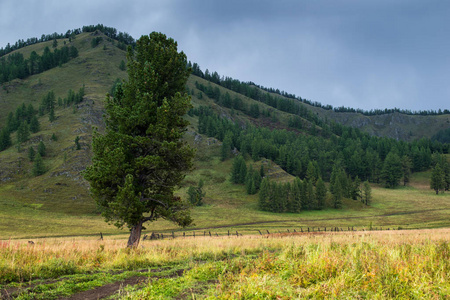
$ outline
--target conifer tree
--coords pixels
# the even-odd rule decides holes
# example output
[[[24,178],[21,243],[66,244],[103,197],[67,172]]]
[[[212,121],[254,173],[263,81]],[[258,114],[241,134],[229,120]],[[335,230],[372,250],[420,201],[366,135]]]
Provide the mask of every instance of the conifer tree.
[[[332,192],[333,200],[333,207],[337,209],[342,207],[343,190],[341,184],[339,180],[337,180],[336,183],[333,188],[333,194]]]
[[[327,189],[324,182],[320,176],[316,184],[316,194],[315,192],[316,197],[317,209],[319,209],[320,210],[325,208],[325,203],[327,191]]]
[[[402,171],[402,163],[400,157],[394,151],[390,151],[387,155],[383,165],[383,168],[381,172],[381,176],[383,180],[385,183],[386,187],[393,188],[397,186],[398,186],[400,180],[403,174]]]
[[[92,196],[100,208],[105,219],[120,228],[126,225],[131,230],[127,247],[138,247],[144,222],[153,221],[163,218],[182,226],[188,226],[192,221],[188,209],[189,205],[173,194],[175,187],[179,185],[185,175],[192,167],[193,150],[181,139],[188,123],[183,117],[191,107],[190,98],[185,92],[185,87],[190,71],[187,67],[186,54],[177,51],[177,43],[163,34],[154,32],[147,36],[143,36],[137,41],[134,51],[130,46],[127,53],[128,65],[128,81],[119,86],[113,98],[106,98],[106,133],[102,135],[96,132],[93,139],[93,165],[87,168],[83,176],[90,182]]]
[[[430,188],[435,190],[436,194],[438,194],[440,190],[446,189],[445,188],[445,184],[446,186],[445,179],[445,175],[440,164],[435,164],[437,165],[433,168],[431,177]]]
[[[36,153],[33,147],[31,145],[28,150],[28,157],[30,161],[30,162],[34,161]]]
[[[0,131],[0,151],[2,151],[6,149],[12,145],[12,143],[9,129],[8,128],[7,126]]]
[[[291,212],[298,213],[302,210],[301,195],[301,187],[302,183],[300,179],[297,177],[296,177],[291,187],[292,199]]]
[[[406,155],[405,154],[402,158],[402,165],[403,181],[403,185],[405,186],[409,183],[411,174],[412,163],[410,158]]]
[[[237,184],[244,184],[247,175],[247,171],[246,164],[244,158],[240,155],[233,160],[233,162],[231,174],[231,182]]]
[[[32,174],[35,176],[39,176],[45,173],[46,172],[42,157],[41,156],[38,152],[34,158],[34,162],[32,170]]]
[[[372,198],[372,192],[371,187],[368,181],[365,181],[363,184],[362,195],[361,200],[364,204],[369,205],[370,205]]]
[[[259,209],[265,211],[269,209],[268,201],[269,203],[270,184],[269,180],[267,177],[262,180],[260,189],[259,194],[259,199],[258,203]]]
[[[44,143],[42,142],[44,141],[40,141],[40,144],[39,142],[37,150],[38,152],[41,156],[41,157],[45,157],[46,155],[46,147]]]
[[[17,130],[17,141],[19,144],[28,140],[30,135],[29,129],[28,125],[26,121],[23,121]]]
[[[40,131],[40,124],[35,114],[31,119],[30,121],[29,128],[32,133],[36,133]]]

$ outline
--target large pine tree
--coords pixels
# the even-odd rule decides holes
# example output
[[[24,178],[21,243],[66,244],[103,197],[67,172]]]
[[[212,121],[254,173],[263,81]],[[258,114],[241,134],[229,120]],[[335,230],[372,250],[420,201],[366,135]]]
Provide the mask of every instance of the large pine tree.
[[[114,98],[106,97],[106,134],[95,133],[93,141],[93,163],[85,172],[84,176],[90,183],[92,195],[100,208],[105,219],[120,228],[126,225],[131,230],[127,247],[138,247],[143,223],[161,218],[172,221],[181,226],[188,226],[192,221],[188,209],[188,204],[175,195],[174,191],[186,174],[192,167],[193,150],[181,139],[188,123],[183,117],[191,107],[190,98],[185,92],[185,85],[190,73],[185,54],[177,51],[177,43],[163,34],[154,32],[147,36],[143,36],[137,41],[135,50],[128,48],[128,81],[117,87]]]

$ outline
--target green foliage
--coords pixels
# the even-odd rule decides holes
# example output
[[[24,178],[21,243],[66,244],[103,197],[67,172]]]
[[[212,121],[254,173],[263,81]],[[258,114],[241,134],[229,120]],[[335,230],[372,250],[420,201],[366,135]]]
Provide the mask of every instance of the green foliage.
[[[28,140],[30,135],[29,129],[28,125],[26,121],[23,121],[17,130],[17,141],[19,144]]]
[[[108,97],[106,101],[106,131],[104,135],[95,132],[93,142],[93,164],[86,169],[84,176],[90,182],[92,195],[100,208],[106,221],[114,223],[118,227],[128,226],[131,230],[128,246],[138,246],[142,223],[160,218],[168,219],[182,226],[190,224],[191,220],[186,204],[178,197],[173,195],[174,189],[183,179],[192,166],[193,150],[181,139],[188,122],[182,118],[191,107],[189,95],[183,93],[190,71],[186,67],[186,57],[183,52],[178,53],[176,42],[160,33],[153,32],[148,36],[143,36],[138,40],[135,51],[128,49],[128,81],[123,84],[120,92],[116,92],[114,98]]]
[[[40,124],[36,115],[34,115],[31,120],[30,123],[29,128],[32,133],[36,133],[40,131]]]
[[[0,151],[2,151],[6,149],[12,145],[12,143],[9,129],[6,127],[4,128],[2,128],[0,132]]]
[[[257,193],[260,188],[261,183],[262,179],[259,172],[253,169],[252,165],[249,166],[245,179],[246,190],[247,194],[252,195]]]
[[[327,189],[323,180],[321,179],[323,178],[319,178],[317,181],[316,186],[316,191],[315,193],[316,197],[317,209],[324,209],[326,206],[326,199]]]
[[[204,183],[202,179],[200,179],[198,184],[197,187],[190,186],[188,189],[187,193],[188,195],[188,199],[191,204],[195,206],[199,206],[203,205],[203,198],[206,194],[207,193],[203,191],[203,187]]]
[[[368,181],[365,181],[363,184],[361,200],[361,202],[367,205],[370,205],[372,198],[372,190],[370,185]]]
[[[440,164],[438,164],[433,168],[431,177],[430,188],[435,190],[436,194],[438,194],[440,190],[444,190],[445,188],[445,174]]]
[[[75,141],[74,139],[75,145],[75,150],[81,150],[81,146],[79,142],[80,138],[79,136],[76,136]]]
[[[31,145],[28,150],[28,157],[30,161],[30,162],[34,161],[36,153],[33,147]]]
[[[245,161],[241,154],[233,160],[233,162],[230,179],[232,183],[239,184],[244,184],[247,174],[247,169]]]
[[[45,173],[46,171],[43,160],[41,156],[38,151],[34,159],[34,163],[32,168],[32,172],[33,176],[39,176]]]
[[[45,157],[46,155],[46,147],[44,143],[42,142],[44,141],[40,141],[40,143],[38,145],[37,152],[42,156],[40,157]]]
[[[230,156],[231,150],[233,145],[233,141],[232,139],[233,135],[231,131],[227,131],[223,140],[222,146],[221,149],[221,160],[224,161]]]
[[[119,63],[119,68],[121,71],[125,71],[126,69],[126,65],[124,60],[121,60],[120,65]]]
[[[400,158],[396,152],[392,151],[388,153],[388,154],[384,162],[383,168],[381,174],[382,179],[385,183],[386,187],[393,188],[399,185],[400,180],[403,174],[402,171],[402,162]]]
[[[99,44],[103,39],[102,37],[95,37],[91,39],[91,47],[94,48],[98,46]]]

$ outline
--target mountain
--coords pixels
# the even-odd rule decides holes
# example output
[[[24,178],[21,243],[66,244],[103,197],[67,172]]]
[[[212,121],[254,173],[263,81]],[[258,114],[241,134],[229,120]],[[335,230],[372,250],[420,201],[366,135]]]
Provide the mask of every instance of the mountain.
[[[56,47],[53,39],[23,47],[7,54],[2,58],[21,53],[26,60],[34,52],[39,56],[45,56],[47,46],[52,51],[74,46],[78,52],[77,56],[46,70],[20,79],[16,78],[2,83],[0,91],[0,129],[7,126],[9,114],[21,107],[32,105],[40,124],[40,130],[23,143],[17,143],[18,130],[11,134],[13,145],[0,153],[0,205],[4,208],[0,216],[4,220],[0,225],[3,236],[14,235],[21,231],[23,236],[41,233],[46,227],[51,235],[95,232],[103,224],[89,193],[89,187],[81,173],[90,162],[92,135],[95,129],[102,131],[105,126],[102,119],[104,100],[114,85],[128,77],[124,65],[126,58],[123,44],[98,29],[58,38]],[[233,185],[228,181],[234,155],[240,152],[249,151],[249,162],[256,170],[263,166],[273,179],[279,182],[289,182],[296,176],[305,177],[309,167],[308,161],[316,161],[322,177],[329,179],[332,165],[339,153],[327,155],[319,150],[324,144],[330,152],[347,136],[356,140],[342,145],[344,161],[352,155],[357,143],[378,143],[372,136],[389,137],[382,140],[381,159],[385,158],[391,148],[407,149],[406,154],[427,156],[426,149],[434,151],[444,146],[425,142],[410,145],[405,143],[396,144],[395,140],[411,141],[430,137],[441,129],[448,128],[450,115],[446,114],[428,115],[410,115],[396,112],[371,116],[356,112],[338,112],[262,88],[252,83],[243,83],[233,79],[221,79],[217,76],[200,76],[194,72],[189,79],[186,89],[192,96],[193,111],[186,117],[191,123],[185,136],[187,142],[197,149],[195,171],[187,177],[179,193],[184,195],[188,186],[195,186],[201,179],[206,181],[207,203],[214,205],[220,224],[227,224],[227,211],[233,210],[240,221],[266,220],[280,217],[257,214],[257,195],[246,195],[242,187]],[[253,147],[265,147],[263,135],[276,132],[272,145],[298,143],[301,151],[311,151],[301,156],[284,147],[271,149],[277,153],[270,158],[261,151],[256,155]],[[32,176],[33,164],[29,158],[29,148],[37,149],[40,142],[45,143],[46,153],[43,159],[45,172],[42,176]],[[49,114],[42,106],[52,90],[55,98],[55,120],[50,121]],[[196,225],[206,227],[214,222],[199,209],[194,213],[201,215]],[[73,103],[67,100],[81,89],[85,90],[82,101]],[[262,144],[249,142],[245,148],[241,142],[245,137],[254,134]],[[222,153],[227,131],[231,136],[231,144],[224,157]],[[361,209],[361,205],[348,200],[343,206]],[[290,141],[300,136],[301,142]],[[103,232],[116,232],[113,227]],[[293,163],[292,156],[300,157]],[[52,219],[52,226],[48,225],[48,219]],[[34,232],[33,226],[40,227]],[[352,161],[345,162],[348,166]]]

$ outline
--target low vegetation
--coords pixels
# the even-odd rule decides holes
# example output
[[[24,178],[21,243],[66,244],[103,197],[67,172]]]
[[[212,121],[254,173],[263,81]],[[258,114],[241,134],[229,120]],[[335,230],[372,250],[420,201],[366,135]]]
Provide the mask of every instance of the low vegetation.
[[[8,292],[18,299],[57,299],[117,281],[140,277],[140,283],[116,288],[109,296],[121,299],[166,299],[181,298],[210,299],[239,299],[346,298],[392,299],[397,298],[444,299],[450,292],[450,250],[449,229],[389,231],[361,231],[349,233],[316,233],[278,234],[261,236],[180,238],[155,241],[144,241],[138,249],[124,249],[124,239],[111,237],[101,240],[75,238],[71,239],[40,239],[31,244],[26,241],[2,241],[0,249],[0,287],[3,297]]]

